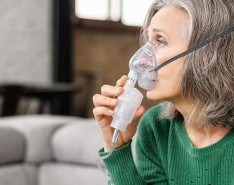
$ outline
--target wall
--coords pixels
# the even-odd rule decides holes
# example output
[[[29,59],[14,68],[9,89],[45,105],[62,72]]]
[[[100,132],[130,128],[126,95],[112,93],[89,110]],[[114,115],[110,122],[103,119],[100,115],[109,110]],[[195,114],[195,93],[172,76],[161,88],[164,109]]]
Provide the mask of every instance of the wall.
[[[52,36],[51,38],[52,20],[51,1],[45,0],[1,0],[0,3],[0,70],[0,82],[4,81],[13,82],[42,83],[50,83],[52,80],[52,69],[51,65],[52,59]]]

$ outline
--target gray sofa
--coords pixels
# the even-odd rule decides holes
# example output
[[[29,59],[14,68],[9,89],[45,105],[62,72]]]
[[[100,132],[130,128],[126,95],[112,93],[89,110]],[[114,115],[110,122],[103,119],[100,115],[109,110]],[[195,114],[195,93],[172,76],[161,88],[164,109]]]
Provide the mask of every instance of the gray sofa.
[[[2,118],[0,120],[0,185],[103,185],[107,184],[107,178],[100,172],[96,166],[96,160],[98,157],[97,151],[102,147],[102,143],[98,128],[94,119],[85,119],[74,117],[43,115],[27,115],[23,116],[18,116]]]

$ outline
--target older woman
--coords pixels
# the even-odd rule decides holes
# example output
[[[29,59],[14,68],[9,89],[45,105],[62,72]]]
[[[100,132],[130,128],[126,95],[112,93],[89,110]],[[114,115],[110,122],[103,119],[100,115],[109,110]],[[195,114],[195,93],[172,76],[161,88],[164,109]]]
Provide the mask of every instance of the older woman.
[[[112,183],[116,185],[170,184],[183,185],[193,184],[198,185],[229,185],[234,184],[234,128],[234,82],[234,37],[231,33],[192,53],[165,66],[158,71],[157,82],[155,88],[147,93],[147,98],[153,101],[161,101],[162,103],[152,108],[145,113],[138,124],[138,122],[144,111],[143,107],[139,106],[133,121],[128,127],[126,132],[121,132],[114,152],[105,162]],[[157,64],[158,65],[211,37],[233,26],[234,14],[234,0],[155,0],[150,8],[143,31],[145,41],[149,40],[154,45]],[[110,126],[114,108],[118,103],[118,98],[128,77],[124,76],[116,82],[116,86],[104,85],[101,90],[101,94],[97,94],[93,98],[95,107],[93,111],[101,131],[104,142],[104,149],[99,152],[102,157],[109,151],[113,130]],[[136,145],[136,165],[133,160],[131,150],[131,139],[135,133],[138,125],[138,129]]]

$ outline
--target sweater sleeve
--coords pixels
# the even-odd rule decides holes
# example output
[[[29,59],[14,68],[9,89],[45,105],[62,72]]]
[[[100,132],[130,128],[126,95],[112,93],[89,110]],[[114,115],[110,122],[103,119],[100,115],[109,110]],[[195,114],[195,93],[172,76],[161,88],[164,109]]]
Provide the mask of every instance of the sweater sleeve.
[[[109,178],[111,182],[109,182],[109,185],[128,185],[132,184],[137,185],[146,185],[145,181],[138,172],[134,162],[131,150],[131,140],[129,143],[122,147],[113,151],[112,155],[108,158],[104,160],[105,165],[107,169]],[[103,152],[103,149],[99,151],[99,155],[102,156],[106,155],[108,153]]]
[[[136,145],[136,165],[132,156],[131,145],[131,140],[129,143],[122,147],[113,151],[112,155],[108,158],[104,160],[104,162],[108,172],[108,175],[112,183],[112,184],[109,181],[109,185],[132,185],[132,184],[137,185],[168,185],[167,179],[158,157],[157,158],[157,153],[154,145],[156,145],[155,141],[153,138],[153,132],[148,125],[149,125],[149,118],[148,114],[145,114],[140,122],[137,138]],[[108,153],[103,152],[103,149],[99,151],[99,156],[104,156]]]

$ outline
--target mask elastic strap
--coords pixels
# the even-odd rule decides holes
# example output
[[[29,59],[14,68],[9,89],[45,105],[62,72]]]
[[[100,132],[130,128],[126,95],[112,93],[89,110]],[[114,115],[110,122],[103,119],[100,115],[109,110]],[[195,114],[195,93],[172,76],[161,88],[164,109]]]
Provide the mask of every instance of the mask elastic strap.
[[[204,41],[197,45],[182,53],[168,60],[149,72],[156,71],[157,71],[166,65],[180,58],[185,56],[190,53],[191,53],[208,44],[220,38],[221,37],[230,33],[233,31],[234,31],[234,27],[232,27],[227,30],[221,33],[220,33],[213,37],[209,39]]]

